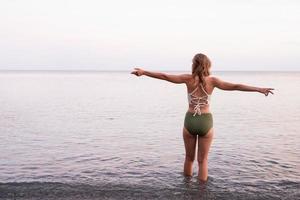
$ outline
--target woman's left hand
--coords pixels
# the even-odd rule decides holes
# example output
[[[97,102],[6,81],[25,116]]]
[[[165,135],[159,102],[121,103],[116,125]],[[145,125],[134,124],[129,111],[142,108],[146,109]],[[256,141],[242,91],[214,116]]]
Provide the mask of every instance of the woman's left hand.
[[[134,71],[131,72],[131,74],[135,74],[136,76],[140,76],[144,75],[144,70],[140,68],[134,68]]]

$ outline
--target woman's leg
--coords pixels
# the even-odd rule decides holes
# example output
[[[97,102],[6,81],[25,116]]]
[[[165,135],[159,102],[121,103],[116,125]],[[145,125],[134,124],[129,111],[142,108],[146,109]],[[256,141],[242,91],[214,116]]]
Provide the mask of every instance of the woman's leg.
[[[185,150],[186,154],[185,153],[184,171],[184,175],[188,176],[192,176],[193,170],[193,161],[195,160],[196,144],[197,140],[197,136],[195,136],[189,133],[184,126],[183,131],[183,137],[185,146]]]
[[[211,128],[208,133],[204,136],[202,137],[198,137],[198,154],[197,158],[199,167],[198,178],[202,181],[206,181],[208,176],[208,155],[210,147],[212,142],[213,136],[213,128]]]

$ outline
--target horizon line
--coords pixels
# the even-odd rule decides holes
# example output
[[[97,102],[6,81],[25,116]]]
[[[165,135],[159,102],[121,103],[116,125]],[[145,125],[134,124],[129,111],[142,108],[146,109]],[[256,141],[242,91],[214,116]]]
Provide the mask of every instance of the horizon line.
[[[64,70],[56,69],[0,69],[0,72],[129,72],[133,70],[103,70],[85,69],[62,69]],[[300,72],[300,70],[213,70],[210,72]],[[153,70],[151,69],[146,71],[150,71],[175,72],[190,72],[190,70],[165,70],[167,69]]]

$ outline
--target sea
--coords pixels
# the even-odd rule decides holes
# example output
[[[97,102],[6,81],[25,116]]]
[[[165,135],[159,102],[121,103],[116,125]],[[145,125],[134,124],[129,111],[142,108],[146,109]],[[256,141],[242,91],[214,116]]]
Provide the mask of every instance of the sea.
[[[236,199],[293,200],[300,199],[300,72],[256,71],[212,71],[213,75],[225,81],[261,87],[270,87],[275,89],[273,95],[266,96],[256,92],[224,91],[217,88],[213,91],[210,106],[214,122],[214,137],[208,160],[209,180],[205,183],[197,180],[197,160],[193,166],[193,177],[184,177],[183,172],[185,153],[182,132],[185,113],[188,107],[186,86],[144,76],[138,77],[127,71],[0,71],[0,199],[158,199],[227,199],[232,200]],[[165,72],[173,74],[187,73],[189,72]]]

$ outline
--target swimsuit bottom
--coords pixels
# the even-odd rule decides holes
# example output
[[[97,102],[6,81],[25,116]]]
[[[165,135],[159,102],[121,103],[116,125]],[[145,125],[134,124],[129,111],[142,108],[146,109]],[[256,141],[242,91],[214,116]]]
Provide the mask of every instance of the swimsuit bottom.
[[[201,113],[201,115],[197,114],[194,117],[193,114],[195,114],[188,111],[187,111],[185,116],[184,123],[184,127],[188,130],[190,134],[194,135],[198,135],[201,137],[205,136],[208,132],[213,126],[213,118],[211,113]]]

